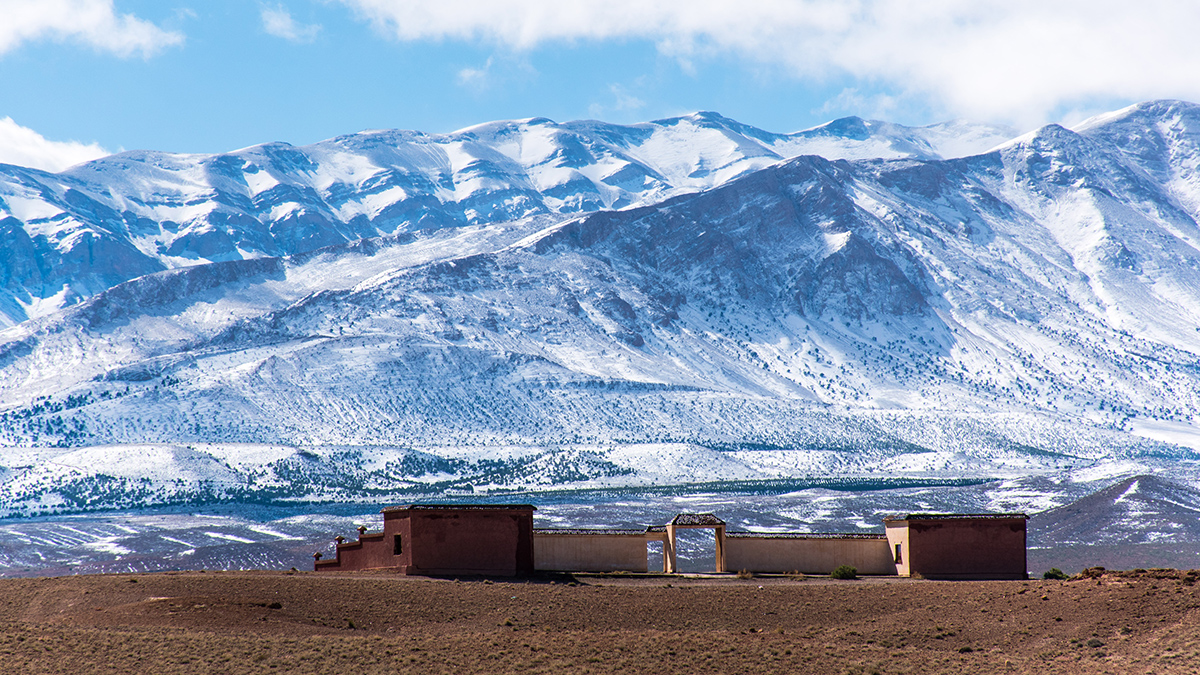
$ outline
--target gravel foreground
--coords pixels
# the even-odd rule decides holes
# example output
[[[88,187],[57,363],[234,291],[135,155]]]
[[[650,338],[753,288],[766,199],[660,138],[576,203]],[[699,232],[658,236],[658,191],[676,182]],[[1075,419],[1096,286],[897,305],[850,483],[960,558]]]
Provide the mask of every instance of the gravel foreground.
[[[524,581],[427,579],[363,573],[334,576],[308,572],[170,573],[0,580],[0,654],[8,672],[27,673],[593,673],[808,673],[861,675],[903,673],[1200,673],[1200,572],[1142,570],[1081,577],[1066,581],[942,582],[888,578],[835,581],[823,578],[646,577],[634,575],[548,577]]]

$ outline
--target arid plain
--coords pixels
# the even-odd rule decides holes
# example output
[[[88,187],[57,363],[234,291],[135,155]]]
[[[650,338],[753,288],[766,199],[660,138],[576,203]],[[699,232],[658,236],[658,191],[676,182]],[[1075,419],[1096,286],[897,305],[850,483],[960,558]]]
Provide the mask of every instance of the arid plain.
[[[0,655],[12,673],[632,673],[636,672],[723,673],[1192,673],[1200,671],[1200,573],[1154,570],[1077,577],[1069,581],[941,582],[890,578],[835,581],[825,578],[762,577],[562,576],[513,581],[404,578],[386,574],[317,575],[310,572],[193,572],[0,580]]]

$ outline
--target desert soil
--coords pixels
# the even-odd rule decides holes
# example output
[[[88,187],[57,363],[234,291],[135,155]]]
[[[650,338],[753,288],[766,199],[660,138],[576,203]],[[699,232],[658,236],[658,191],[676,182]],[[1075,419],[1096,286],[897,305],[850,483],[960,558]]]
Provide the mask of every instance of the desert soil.
[[[518,581],[403,578],[385,574],[318,575],[310,572],[170,573],[0,580],[0,651],[7,673],[622,673],[991,673],[1200,673],[1200,573],[1142,571],[1063,581],[949,582],[898,579],[686,578],[623,576],[565,576]]]

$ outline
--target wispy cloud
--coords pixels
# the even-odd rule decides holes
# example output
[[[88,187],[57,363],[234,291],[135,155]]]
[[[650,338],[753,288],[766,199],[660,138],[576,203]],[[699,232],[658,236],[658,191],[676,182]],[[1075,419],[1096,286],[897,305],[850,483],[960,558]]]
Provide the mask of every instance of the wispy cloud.
[[[112,0],[0,0],[0,54],[11,51],[28,42],[46,39],[78,41],[96,48],[122,56],[138,54],[148,57],[167,47],[182,44],[185,38],[182,33],[166,30],[131,14],[116,14]]]
[[[481,68],[473,68],[469,67],[461,69],[457,74],[457,81],[459,85],[480,89],[486,87],[489,82],[489,75],[494,62],[494,57],[489,57],[485,63]]]
[[[608,88],[611,98],[609,103],[592,103],[588,109],[589,116],[595,119],[608,119],[608,113],[631,113],[642,109],[646,105],[644,101],[631,93],[624,86],[617,84],[610,84]]]
[[[95,143],[87,144],[74,141],[61,142],[48,140],[36,131],[20,125],[9,117],[0,118],[0,163],[11,164],[56,172],[76,164],[108,155],[109,151]]]
[[[614,98],[613,109],[619,111],[635,111],[645,107],[645,102],[641,99],[633,95],[620,85],[614,84],[609,87],[610,92]]]
[[[936,0],[657,0],[439,0],[338,0],[385,33],[401,40],[448,39],[489,42],[522,51],[550,42],[645,39],[654,41],[662,52],[689,64],[719,56],[777,65],[794,77],[820,82],[848,76],[900,98],[911,97],[936,108],[972,117],[1015,118],[1044,115],[1066,106],[1107,98],[1200,97],[1200,42],[1193,34],[1200,21],[1200,3],[1169,0]]]
[[[264,30],[270,35],[298,43],[308,43],[314,40],[321,29],[320,24],[300,24],[295,21],[288,10],[282,5],[276,5],[272,7],[264,7],[261,12],[261,16]]]
[[[894,110],[898,107],[896,99],[889,95],[881,93],[865,93],[856,88],[845,88],[838,95],[828,100],[816,112],[823,114],[833,114],[850,113],[876,119],[889,119]]]

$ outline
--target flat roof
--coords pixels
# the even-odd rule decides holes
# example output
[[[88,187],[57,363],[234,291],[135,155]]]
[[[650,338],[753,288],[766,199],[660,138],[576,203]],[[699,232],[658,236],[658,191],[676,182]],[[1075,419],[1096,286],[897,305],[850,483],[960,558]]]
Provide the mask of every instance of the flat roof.
[[[862,533],[776,533],[742,532],[726,532],[725,537],[730,538],[760,538],[783,539],[838,539],[871,540],[886,539],[886,534]]]
[[[534,528],[534,534],[547,535],[630,535],[642,536],[647,533],[647,529],[612,529],[590,528]]]
[[[914,513],[901,516],[889,516],[884,518],[884,522],[889,522],[911,520],[951,520],[955,519],[970,520],[1005,519],[1023,519],[1027,520],[1029,516],[1023,513],[988,513],[966,514],[943,514],[921,513]]]
[[[411,504],[407,505],[386,507],[381,510],[382,513],[410,510],[522,510],[531,511],[536,510],[535,506],[527,504]]]

